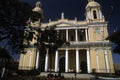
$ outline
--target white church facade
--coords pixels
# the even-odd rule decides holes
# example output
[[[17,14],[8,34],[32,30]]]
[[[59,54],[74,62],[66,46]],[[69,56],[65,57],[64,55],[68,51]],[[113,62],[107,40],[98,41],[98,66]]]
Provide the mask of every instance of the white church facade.
[[[68,72],[87,73],[91,73],[94,71],[96,71],[98,73],[114,73],[114,69],[113,64],[111,49],[111,44],[110,42],[106,40],[106,38],[108,35],[108,31],[107,29],[108,25],[106,20],[105,19],[103,13],[102,15],[101,7],[99,3],[93,0],[88,0],[88,3],[86,7],[86,11],[85,15],[86,19],[83,21],[78,21],[76,17],[74,20],[65,19],[67,18],[64,17],[64,13],[61,14],[61,19],[59,19],[56,21],[50,21],[47,23],[42,23],[41,26],[43,28],[52,26],[56,26],[55,29],[58,33],[59,32],[61,39],[63,39],[66,41],[70,42],[70,46],[65,46],[65,45],[59,48],[58,49],[55,53],[51,55],[52,60],[51,63],[53,65],[50,65],[50,53],[47,52],[49,51],[46,51],[45,56],[41,56],[38,50],[34,48],[32,48],[26,49],[28,53],[24,54],[21,53],[20,57],[19,66],[19,70],[30,70],[34,68],[38,68],[38,66],[43,66],[42,70],[45,72],[49,72],[51,68],[52,73],[53,72],[63,72],[68,73]],[[31,26],[39,27],[40,26],[36,23],[31,23]],[[37,11],[41,10],[41,7],[40,6],[36,6],[34,9],[39,10]],[[43,59],[38,59],[41,58]],[[41,64],[43,65],[38,65]]]

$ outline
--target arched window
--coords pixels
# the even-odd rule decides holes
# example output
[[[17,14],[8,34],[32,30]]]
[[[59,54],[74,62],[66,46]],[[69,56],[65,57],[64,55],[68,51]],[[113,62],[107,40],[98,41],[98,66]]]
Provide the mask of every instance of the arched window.
[[[95,10],[94,9],[93,14],[94,19],[97,19],[97,14]]]

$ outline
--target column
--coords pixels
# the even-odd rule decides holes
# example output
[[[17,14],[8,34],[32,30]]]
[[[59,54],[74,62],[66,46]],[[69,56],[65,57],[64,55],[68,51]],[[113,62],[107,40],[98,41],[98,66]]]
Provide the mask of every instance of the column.
[[[68,28],[66,31],[66,41],[68,41]]]
[[[77,48],[76,53],[76,71],[78,74],[80,70],[79,66],[80,68],[79,59],[79,50]]]
[[[91,13],[90,9],[88,12],[89,20],[92,19]]]
[[[100,9],[99,10],[99,18],[102,19],[102,13]]]
[[[75,30],[76,42],[78,41],[78,33],[77,29]]]
[[[88,41],[88,31],[89,30],[85,29],[86,41]]]
[[[22,61],[23,65],[20,67],[23,69],[25,69],[25,54],[21,54],[23,55],[23,63]]]
[[[106,50],[104,50],[105,52],[104,51],[105,58],[106,68],[108,74],[109,72],[109,66],[108,59],[108,55]]]
[[[88,12],[87,10],[86,14],[87,12],[86,16],[86,20],[88,20],[89,19]]]
[[[88,48],[87,50],[87,68],[89,74],[90,72],[90,53]]]
[[[65,72],[68,72],[69,60],[68,54],[68,50],[66,48],[65,57]]]
[[[98,54],[98,50],[96,50],[96,55],[97,67],[97,71],[100,72],[99,67],[99,59]]]
[[[29,66],[25,68],[31,69],[31,65],[32,59],[32,53],[29,49],[30,57],[29,55],[30,59],[29,62]]]
[[[46,53],[45,64],[45,73],[48,69],[48,64],[49,52],[48,54],[49,49],[46,49]]]
[[[91,34],[89,33],[89,29],[91,28],[87,29],[88,34],[88,38],[89,42],[91,40],[90,37],[91,39]]]
[[[36,61],[36,69],[40,68],[39,67],[39,51],[37,52]]]
[[[58,70],[58,51],[56,51],[55,58],[55,72],[59,71]]]
[[[31,69],[31,62],[32,54],[30,54],[30,59],[28,69]],[[26,68],[27,68],[27,67],[26,66]]]

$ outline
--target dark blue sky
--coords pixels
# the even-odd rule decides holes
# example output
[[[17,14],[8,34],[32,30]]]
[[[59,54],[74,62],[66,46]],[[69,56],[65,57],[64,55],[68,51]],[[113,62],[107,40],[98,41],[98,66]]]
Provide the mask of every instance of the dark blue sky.
[[[74,17],[77,17],[79,21],[80,20],[84,20],[85,18],[84,14],[85,12],[85,8],[88,2],[88,0],[38,0],[41,2],[44,14],[45,22],[48,22],[49,18],[52,20],[56,20],[60,18],[62,12],[64,12],[65,16],[65,18],[72,19],[74,19]],[[116,29],[120,29],[120,20],[119,22],[120,16],[120,0],[94,0],[96,1],[102,6],[103,15],[104,14],[106,19],[109,23],[109,32],[111,35],[111,31],[112,32]],[[38,1],[36,0],[19,0],[22,1],[26,2],[30,4],[34,7],[36,2]],[[109,15],[111,16],[113,17],[109,17]]]
[[[70,19],[74,19],[74,17],[77,17],[78,20],[84,20],[85,18],[84,14],[85,12],[85,8],[88,2],[88,0],[38,0],[41,2],[43,11],[44,12],[44,16],[45,20],[43,21],[48,22],[50,18],[52,20],[57,20],[61,17],[61,13],[64,12],[65,16],[65,18]],[[120,8],[119,10],[120,6],[120,0],[94,0],[97,1],[99,3],[100,3],[102,10],[103,14],[108,22],[109,22],[108,29],[110,35],[114,30],[120,30]],[[36,2],[38,1],[36,0],[19,0],[22,1],[26,2],[30,4],[34,7]],[[113,55],[114,60],[115,62],[119,62],[120,64],[120,55],[115,55],[117,54]],[[110,16],[112,17],[109,17]]]

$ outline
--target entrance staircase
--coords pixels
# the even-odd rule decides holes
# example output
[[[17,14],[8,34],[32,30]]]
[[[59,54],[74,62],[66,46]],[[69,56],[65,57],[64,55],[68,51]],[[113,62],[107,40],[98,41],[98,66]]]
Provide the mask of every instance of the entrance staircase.
[[[92,77],[94,77],[94,75],[90,74],[84,74],[78,73],[80,74],[70,73],[61,73],[61,76],[64,76],[66,78],[72,78],[83,79],[87,79],[88,80]],[[40,72],[42,73],[38,76],[43,77],[48,77],[46,76],[51,73],[47,72]],[[50,74],[57,75],[58,75],[58,73],[52,73]]]

